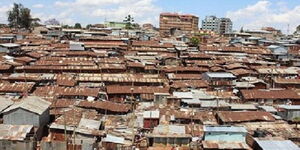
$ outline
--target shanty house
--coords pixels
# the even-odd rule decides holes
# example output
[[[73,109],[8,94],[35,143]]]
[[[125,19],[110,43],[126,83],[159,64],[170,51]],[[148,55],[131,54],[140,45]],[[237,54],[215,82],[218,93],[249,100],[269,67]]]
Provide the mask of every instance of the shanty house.
[[[33,96],[29,96],[24,99],[20,102],[18,102],[9,107],[8,109],[4,110],[3,119],[4,124],[21,125],[32,125],[36,127],[40,127],[46,125],[49,121],[50,116],[49,113],[49,107],[51,104],[50,102],[46,101],[39,97]]]
[[[207,141],[219,141],[236,142],[245,142],[247,131],[244,127],[230,126],[204,126],[204,140]]]
[[[231,73],[225,72],[205,72],[207,73],[203,73],[202,76],[203,79],[209,82],[209,85],[213,87],[214,88],[222,88],[231,87],[233,83],[232,80],[233,80],[237,77]]]
[[[131,140],[129,144],[128,140],[127,139],[126,141],[124,137],[119,137],[114,135],[108,134],[107,134],[105,138],[103,138],[101,142],[102,142],[102,146],[106,149],[120,149],[128,147],[131,145]]]
[[[298,117],[300,117],[300,105],[279,105],[279,107],[281,110],[282,111],[278,111],[278,115],[282,117],[284,120],[291,121],[295,118]]]
[[[15,39],[16,41],[16,36],[14,35],[1,35],[0,38],[0,43],[14,43]]]
[[[270,104],[285,104],[294,103],[299,101],[300,97],[295,91],[287,89],[271,89],[265,90],[261,89],[257,90],[252,89],[254,90],[241,90],[241,96],[243,101],[247,103],[251,103]]]
[[[20,150],[18,149],[27,150],[31,150],[36,149],[36,141],[35,143],[33,139],[34,137],[34,129],[32,125],[14,125],[0,124],[0,149],[3,150]]]
[[[273,81],[275,83],[275,87],[278,88],[285,88],[289,89],[294,88],[300,88],[300,79],[292,79],[278,78],[274,78]]]
[[[79,51],[84,51],[85,50],[84,43],[80,42],[76,42],[70,41],[70,50]]]
[[[99,130],[102,123],[100,120],[96,120],[83,118],[80,118],[81,112],[80,113],[77,108],[77,110],[72,110],[67,112],[62,116],[58,118],[49,126],[50,130],[50,134],[47,136],[52,138],[52,140],[56,139],[56,137],[63,136],[65,131],[69,139],[74,139],[71,145],[74,146],[75,141],[75,145],[80,147],[84,150],[93,150],[98,148],[97,141],[99,141],[101,136],[102,138],[104,135],[102,130]],[[53,145],[54,149],[58,149],[59,148],[54,146],[56,145]],[[71,117],[74,115],[76,117]],[[66,119],[63,117],[66,116]]]
[[[20,45],[19,44],[11,43],[7,43],[3,44],[0,44],[0,52],[3,53],[14,53],[19,51],[20,49]]]
[[[210,149],[238,149],[240,150],[245,149],[249,149],[249,147],[246,142],[246,139],[247,131],[244,127],[232,126],[204,126],[204,140],[202,141],[203,149],[207,150]]]
[[[287,51],[288,51],[285,47],[281,46],[274,45],[270,45],[269,47],[268,45],[268,49],[270,49],[275,58],[280,60],[282,59],[286,59],[287,57]]]
[[[144,128],[149,129],[151,129],[155,127],[159,124],[160,113],[159,110],[154,110],[152,111],[144,111],[143,115],[144,123]]]
[[[147,137],[149,145],[150,146],[165,145],[165,146],[169,145],[185,146],[189,145],[190,141],[191,141],[192,137],[191,135],[186,133],[186,127],[181,125],[160,125],[156,127],[155,127],[153,131],[153,133],[147,135]]]

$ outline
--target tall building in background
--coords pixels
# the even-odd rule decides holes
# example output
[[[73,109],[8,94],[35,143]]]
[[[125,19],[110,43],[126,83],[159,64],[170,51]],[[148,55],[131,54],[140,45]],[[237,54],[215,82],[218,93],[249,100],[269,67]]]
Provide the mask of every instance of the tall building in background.
[[[230,18],[220,18],[219,25],[219,31],[218,29],[219,34],[231,33],[232,31],[232,22]]]
[[[160,16],[160,35],[164,37],[169,36],[176,35],[176,33],[185,34],[189,35],[194,32],[197,31],[198,31],[198,26],[199,18],[196,16],[187,14],[167,13],[161,13]]]
[[[215,16],[208,16],[203,20],[202,21],[202,29],[204,30],[208,30],[213,31],[219,34],[223,34],[232,32],[232,20],[231,22],[230,18],[218,18]]]
[[[215,16],[205,16],[207,17],[203,20],[202,21],[202,29],[205,30],[213,31],[217,33],[218,31],[219,22],[219,18],[218,18]]]

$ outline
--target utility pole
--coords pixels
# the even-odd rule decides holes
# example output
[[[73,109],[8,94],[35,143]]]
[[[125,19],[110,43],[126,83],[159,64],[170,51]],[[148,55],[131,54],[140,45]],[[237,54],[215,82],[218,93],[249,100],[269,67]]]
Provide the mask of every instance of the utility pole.
[[[23,70],[25,82],[25,93],[24,97],[27,97],[28,95],[28,90],[27,79],[25,70],[25,66],[23,66]]]
[[[76,132],[75,134],[76,125],[74,125],[73,134],[73,150],[75,150],[75,146],[76,146],[75,142]],[[73,120],[75,120],[75,109],[73,106]]]
[[[217,89],[217,114],[219,113],[219,90],[221,89]],[[217,117],[217,121],[219,124],[219,119],[218,114]]]
[[[134,126],[135,120],[134,122],[135,115],[135,111],[134,113],[135,109],[134,103],[133,100],[134,102],[133,94],[134,90],[133,85],[133,81],[132,84],[132,88],[130,89],[131,91],[131,102],[133,107],[132,108],[132,132],[133,136],[132,141],[132,146],[134,146],[135,138]]]
[[[66,127],[66,116],[64,111],[63,115],[64,119],[64,136],[66,144],[66,149],[68,146],[67,134]]]

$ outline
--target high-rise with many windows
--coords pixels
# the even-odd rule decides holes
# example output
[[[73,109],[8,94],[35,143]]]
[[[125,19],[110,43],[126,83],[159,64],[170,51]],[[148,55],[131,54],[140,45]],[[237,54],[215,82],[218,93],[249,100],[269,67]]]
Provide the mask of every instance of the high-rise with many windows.
[[[202,29],[204,30],[208,30],[213,31],[219,34],[223,34],[232,32],[232,20],[231,22],[230,18],[218,18],[215,16],[208,16],[203,20],[202,21]]]

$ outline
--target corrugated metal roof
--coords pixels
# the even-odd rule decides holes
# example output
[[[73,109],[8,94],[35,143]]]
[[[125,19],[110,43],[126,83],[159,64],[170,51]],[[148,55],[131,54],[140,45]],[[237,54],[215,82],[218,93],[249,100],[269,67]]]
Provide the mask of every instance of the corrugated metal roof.
[[[198,99],[183,99],[181,100],[183,103],[192,104],[201,104],[201,101]]]
[[[160,111],[158,110],[155,110],[151,111],[144,111],[143,114],[143,118],[159,118],[160,114]]]
[[[19,47],[20,45],[21,44],[9,43],[3,43],[5,44],[0,44],[0,46],[5,47]]]
[[[187,99],[213,99],[216,97],[203,90],[192,90],[189,92],[173,92],[173,96],[180,98]]]
[[[216,100],[204,100],[206,101],[202,100],[201,101],[201,107],[207,108],[218,107],[225,107],[229,106],[229,102],[228,104],[227,102],[223,100],[219,100],[219,102]]]
[[[35,96],[29,96],[25,98],[20,102],[16,103],[4,111],[4,112],[8,112],[15,109],[20,108],[22,108],[31,112],[32,112],[36,113],[40,115],[50,107],[51,103],[39,97]]]
[[[192,92],[173,92],[173,96],[180,98],[192,99],[193,97]]]
[[[233,73],[224,72],[205,72],[207,73],[203,73],[206,74],[208,77],[213,78],[235,78],[237,77],[232,74]]]
[[[204,126],[204,132],[234,132],[247,133],[247,131],[244,127],[232,126]]]
[[[186,134],[186,130],[185,126],[181,125],[160,125],[156,127],[155,127],[153,131],[153,134],[149,134],[148,136],[160,136],[158,137],[163,136],[161,137],[165,136],[180,137],[189,137],[192,135]]]
[[[272,106],[257,106],[267,112],[277,112],[277,110]]]
[[[221,120],[221,121],[225,123],[234,122],[241,122],[258,121],[275,121],[275,119],[269,112],[259,111],[221,111],[217,113],[217,115]]]
[[[1,102],[0,108],[0,112],[4,111],[6,109],[14,103],[11,99],[3,97],[0,97],[0,104]]]
[[[125,144],[124,141],[125,143],[125,139],[123,137],[119,137],[109,134],[107,134],[105,138],[104,137],[102,141],[105,142],[107,142],[121,144]]]
[[[94,120],[82,118],[81,119],[78,126],[80,127],[78,128],[83,128],[92,129],[99,130],[101,123],[101,121]]]
[[[280,108],[291,110],[300,110],[300,105],[279,105],[279,109]]]
[[[249,148],[249,146],[244,142],[229,142],[217,141],[219,142],[215,141],[202,141],[203,147],[203,148],[208,149],[240,149],[238,150],[242,149],[246,149],[248,150]]]
[[[12,125],[4,124],[0,124],[0,140],[16,140],[20,141],[24,140],[27,136],[28,133],[32,130],[33,126],[31,125]]]
[[[300,149],[296,144],[289,140],[275,141],[277,140],[256,140],[256,141],[258,144],[262,149],[263,150],[300,150]]]
[[[262,89],[256,90],[258,89],[254,89],[252,90],[241,90],[241,93],[244,99],[248,100],[257,99],[300,99],[300,97],[295,91],[287,89],[280,89],[268,90]]]
[[[257,109],[254,104],[230,104],[232,110],[256,110]]]

